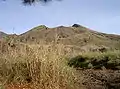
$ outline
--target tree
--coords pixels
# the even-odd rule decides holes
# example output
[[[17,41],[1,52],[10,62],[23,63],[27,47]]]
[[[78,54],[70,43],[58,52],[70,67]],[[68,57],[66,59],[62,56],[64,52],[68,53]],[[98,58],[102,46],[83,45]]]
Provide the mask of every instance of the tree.
[[[53,1],[51,0],[22,0],[23,2],[23,4],[29,4],[30,5],[36,2],[42,2],[47,3],[49,1]]]
[[[54,1],[52,0],[20,0],[24,3],[23,4],[27,5],[25,4],[30,5],[31,5],[36,2],[41,2],[46,3],[50,1]],[[55,0],[58,1],[62,1],[60,0]],[[8,0],[4,0],[2,1],[6,1]]]

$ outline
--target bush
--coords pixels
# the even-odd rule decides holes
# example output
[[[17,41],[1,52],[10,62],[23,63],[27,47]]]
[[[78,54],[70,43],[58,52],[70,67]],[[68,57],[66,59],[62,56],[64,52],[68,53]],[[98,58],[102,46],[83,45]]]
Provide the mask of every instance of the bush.
[[[109,52],[99,53],[101,52],[96,53],[98,52],[89,53],[81,55],[78,56],[70,59],[68,63],[69,66],[76,68],[83,68],[90,69],[88,68],[101,69],[103,67],[107,68],[108,69],[120,69],[119,65],[120,67],[120,51],[111,51],[113,52],[109,51]],[[89,66],[90,65],[92,66]]]

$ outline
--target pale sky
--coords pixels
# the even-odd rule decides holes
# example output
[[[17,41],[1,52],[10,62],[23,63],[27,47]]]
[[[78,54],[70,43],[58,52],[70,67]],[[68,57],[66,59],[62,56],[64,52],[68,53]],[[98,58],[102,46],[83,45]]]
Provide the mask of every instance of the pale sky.
[[[74,24],[75,23],[79,24],[99,32],[112,33],[120,34],[120,0],[63,0],[60,2],[53,0],[53,2],[49,3],[46,5],[41,4],[37,4],[33,6],[25,6],[21,4],[21,0],[8,0],[5,2],[0,0],[0,31],[2,31],[8,33],[13,33],[13,29],[14,27],[14,32],[18,34],[25,32],[36,26],[41,25],[45,25],[49,27],[54,27],[62,25],[66,26],[70,26]]]

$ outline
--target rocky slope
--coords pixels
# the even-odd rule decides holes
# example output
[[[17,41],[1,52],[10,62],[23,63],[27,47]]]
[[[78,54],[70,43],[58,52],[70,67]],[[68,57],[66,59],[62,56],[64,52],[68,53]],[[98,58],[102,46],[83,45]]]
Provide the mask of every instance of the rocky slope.
[[[69,27],[61,26],[53,28],[49,28],[43,25],[36,27],[22,34],[15,37],[16,40],[20,42],[27,43],[35,44],[33,43],[40,44],[49,44],[54,43],[59,44],[63,44],[67,46],[72,47],[79,50],[86,51],[96,51],[103,48],[104,49],[111,49],[109,50],[116,49],[120,49],[119,44],[120,46],[120,36],[118,35],[102,33],[94,31],[77,24],[73,24],[75,25]]]

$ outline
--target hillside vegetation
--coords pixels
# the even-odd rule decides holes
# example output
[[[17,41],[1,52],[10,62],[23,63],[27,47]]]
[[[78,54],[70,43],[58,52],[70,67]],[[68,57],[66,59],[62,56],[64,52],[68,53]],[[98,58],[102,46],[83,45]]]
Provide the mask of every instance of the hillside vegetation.
[[[93,52],[79,55],[70,59],[68,65],[72,66],[76,68],[91,69],[101,69],[103,67],[107,68],[105,69],[119,70],[120,68],[120,51],[109,51],[107,52],[102,53],[98,52]]]

